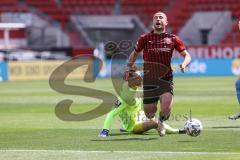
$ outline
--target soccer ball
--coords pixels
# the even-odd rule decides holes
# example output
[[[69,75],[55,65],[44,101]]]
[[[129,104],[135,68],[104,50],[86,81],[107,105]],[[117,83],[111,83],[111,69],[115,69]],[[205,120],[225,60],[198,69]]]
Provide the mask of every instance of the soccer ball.
[[[195,137],[200,135],[200,134],[203,129],[203,127],[201,121],[200,121],[197,119],[191,119],[187,120],[187,121],[184,126],[185,132],[186,130],[187,135]]]

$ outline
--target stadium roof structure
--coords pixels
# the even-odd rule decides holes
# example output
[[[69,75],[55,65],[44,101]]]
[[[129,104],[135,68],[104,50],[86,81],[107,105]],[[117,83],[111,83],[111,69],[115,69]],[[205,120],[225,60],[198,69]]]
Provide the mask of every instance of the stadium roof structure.
[[[78,16],[78,20],[82,25],[83,28],[94,29],[100,29],[98,28],[107,29],[133,29],[135,25],[134,24],[132,18],[133,20],[133,16],[121,16],[115,15],[117,16]]]
[[[71,17],[71,21],[72,23],[81,35],[82,39],[88,46],[95,46],[93,45],[99,42],[105,42],[110,40],[115,42],[119,42],[123,40],[124,39],[132,40],[132,41],[136,40],[139,35],[149,30],[146,27],[137,16],[131,15],[108,15],[94,16],[90,15],[86,16],[80,15],[72,15]]]
[[[17,29],[26,28],[26,25],[23,23],[0,23],[0,29]]]

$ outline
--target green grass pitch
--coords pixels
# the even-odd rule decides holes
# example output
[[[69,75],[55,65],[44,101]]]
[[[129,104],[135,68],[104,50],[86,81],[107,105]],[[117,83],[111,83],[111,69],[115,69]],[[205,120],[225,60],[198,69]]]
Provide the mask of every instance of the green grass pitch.
[[[171,126],[182,128],[186,118],[191,108],[194,117],[200,119],[205,129],[199,137],[190,137],[186,135],[167,135],[164,137],[159,137],[156,131],[152,130],[143,135],[136,135],[122,134],[118,131],[121,126],[118,118],[114,121],[112,135],[108,138],[100,138],[97,136],[103,124],[104,116],[89,121],[79,122],[68,122],[60,120],[56,117],[54,110],[56,104],[63,99],[73,99],[74,103],[71,110],[74,113],[84,112],[90,110],[102,101],[96,99],[79,96],[65,95],[53,91],[49,86],[47,81],[0,82],[0,160],[21,160],[30,159],[34,160],[47,159],[51,159],[55,160],[59,159],[102,160],[114,159],[139,160],[156,160],[160,159],[193,160],[200,160],[204,159],[213,160],[240,160],[240,120],[232,121],[227,119],[228,116],[240,110],[235,94],[234,82],[236,77],[177,77],[175,80],[175,88],[174,105],[172,111],[173,115],[168,122]],[[70,84],[86,86],[114,93],[114,90],[110,79],[98,79],[93,83],[84,83],[77,80],[66,82]]]

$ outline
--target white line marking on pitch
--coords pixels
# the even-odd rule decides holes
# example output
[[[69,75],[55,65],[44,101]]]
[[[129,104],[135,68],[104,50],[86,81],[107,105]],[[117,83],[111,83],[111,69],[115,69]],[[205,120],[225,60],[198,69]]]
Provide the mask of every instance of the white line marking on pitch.
[[[0,150],[0,152],[41,152],[58,153],[122,153],[139,154],[171,154],[194,155],[240,155],[240,153],[234,152],[186,152],[162,151],[91,151],[73,150]]]

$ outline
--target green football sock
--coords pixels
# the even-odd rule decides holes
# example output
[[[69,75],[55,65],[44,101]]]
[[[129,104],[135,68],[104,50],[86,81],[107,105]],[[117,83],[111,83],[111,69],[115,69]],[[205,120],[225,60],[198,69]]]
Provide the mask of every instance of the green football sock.
[[[168,134],[178,134],[179,133],[179,129],[173,128],[168,125],[165,123],[163,123],[164,126],[166,130],[167,135]]]

